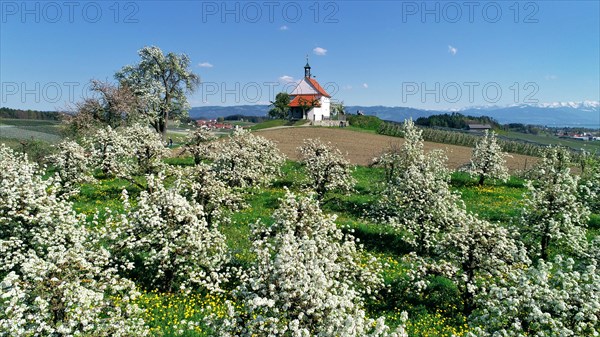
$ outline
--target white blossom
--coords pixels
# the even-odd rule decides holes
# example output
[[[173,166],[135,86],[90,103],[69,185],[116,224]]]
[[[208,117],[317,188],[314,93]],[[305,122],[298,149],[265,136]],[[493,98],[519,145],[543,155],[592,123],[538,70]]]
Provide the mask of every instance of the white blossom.
[[[106,176],[115,176],[127,170],[127,159],[132,155],[131,148],[126,139],[120,133],[108,126],[104,128],[98,129],[95,133],[84,141],[91,154],[92,163],[93,167],[101,170]]]
[[[483,185],[485,180],[489,178],[495,178],[504,181],[504,182],[508,180],[509,176],[505,158],[507,155],[503,153],[500,146],[497,142],[495,131],[489,132],[486,129],[483,138],[475,145],[468,171],[472,175],[479,177],[479,185]]]
[[[318,139],[305,139],[302,146],[298,147],[301,156],[301,162],[305,168],[308,178],[308,186],[317,193],[317,195],[321,200],[326,192],[337,190],[341,192],[350,192],[356,182],[351,173],[351,166],[348,160],[342,155],[341,151],[330,143],[324,143]]]
[[[323,215],[314,197],[298,197],[288,192],[281,206],[273,215],[274,223],[271,227],[259,222],[254,230],[253,251],[257,258],[247,272],[246,281],[233,292],[239,307],[229,304],[228,315],[223,319],[212,316],[209,320],[217,336],[404,336],[402,326],[394,333],[390,332],[383,319],[373,320],[366,317],[362,305],[362,295],[375,292],[383,283],[375,260],[360,262],[363,258],[353,238],[346,236],[335,226],[334,217]]]
[[[52,179],[43,180],[35,164],[30,163],[24,155],[16,154],[2,144],[0,150],[0,272],[4,277],[0,283],[0,335],[15,336],[71,336],[84,335],[105,336],[145,336],[147,332],[138,307],[131,302],[137,294],[133,283],[118,276],[115,269],[109,266],[109,252],[93,244],[89,233],[82,224],[83,218],[76,216],[69,202],[55,194],[57,188]]]
[[[243,204],[241,195],[219,179],[217,173],[211,170],[211,166],[201,163],[191,167],[182,168],[178,173],[181,184],[181,194],[190,200],[202,206],[204,217],[210,226],[222,223],[228,222],[228,214],[239,209]]]
[[[446,156],[440,151],[434,151],[424,154],[421,132],[417,130],[411,120],[406,120],[403,128],[405,139],[403,146],[393,157],[398,162],[394,165],[397,169],[391,180],[386,183],[384,191],[372,209],[370,216],[380,223],[388,223],[404,234],[403,239],[414,247],[421,254],[428,254],[437,245],[444,231],[448,229],[457,222],[464,210],[464,206],[457,195],[450,190],[449,183],[449,171],[445,166]]]
[[[141,107],[138,113],[146,118],[152,127],[166,139],[168,121],[184,115],[190,107],[186,94],[193,93],[200,81],[200,77],[190,70],[190,59],[186,54],[164,53],[161,49],[155,46],[146,46],[138,51],[141,60],[138,64],[125,66],[115,76],[122,86],[127,86],[138,99],[138,103]]]
[[[163,183],[164,174],[147,175],[147,191],[142,191],[134,206],[130,205],[126,190],[123,191],[125,214],[109,220],[107,236],[115,253],[130,262],[141,260],[143,265],[142,275],[151,275],[148,286],[166,291],[172,291],[181,287],[188,288],[192,283],[213,290],[219,290],[219,284],[225,280],[220,270],[228,259],[225,239],[216,225],[209,226],[205,218],[203,207],[194,201],[187,200],[181,193],[181,183],[177,180],[172,188],[166,188]]]
[[[407,162],[404,159],[405,152],[404,147],[396,143],[392,143],[377,157],[373,158],[371,166],[378,167],[382,167],[385,172],[385,181],[390,182],[394,180],[398,173],[401,169],[402,164]]]
[[[105,175],[112,176],[116,176],[130,180],[137,176],[147,174],[156,173],[164,168],[164,164],[161,160],[168,154],[168,150],[163,143],[159,134],[148,127],[136,123],[135,125],[115,130],[108,126],[105,128],[97,130],[89,139],[86,139],[86,143],[92,154],[92,162],[94,166],[102,171]]]
[[[54,146],[58,149],[56,153],[47,157],[48,161],[56,171],[57,178],[56,181],[60,183],[62,190],[66,193],[77,191],[80,184],[87,182],[93,182],[94,180],[91,174],[91,160],[85,149],[76,142],[68,140],[68,139]]]
[[[565,259],[558,255],[553,263],[540,260],[537,266],[515,271],[508,274],[504,283],[490,288],[489,294],[480,299],[480,309],[475,312],[472,318],[476,336],[520,337],[531,336],[600,336],[600,276],[596,262],[588,265],[577,266],[572,259]]]
[[[246,130],[240,128],[236,128],[229,138],[216,144],[211,155],[213,162],[213,169],[219,176],[223,180],[233,187],[251,187],[269,183],[273,179],[280,173],[280,169],[286,159],[277,148],[275,144],[263,137],[255,135]]]
[[[538,254],[543,259],[548,259],[548,251],[550,247],[562,248],[564,251],[579,254],[585,251],[587,244],[585,235],[589,211],[577,198],[579,177],[570,174],[569,161],[569,154],[566,150],[557,148],[549,148],[545,153],[537,170],[542,178],[535,182],[530,181],[526,184],[529,191],[526,196],[524,209],[521,220],[522,232],[525,237],[525,241],[530,244],[530,255]]]
[[[160,135],[149,127],[138,124],[122,129],[118,132],[120,132],[130,150],[130,159],[125,172],[120,173],[123,177],[130,178],[137,175],[145,175],[159,172],[164,166],[162,159],[168,154],[168,150],[162,140]]]
[[[19,273],[11,272],[1,281],[2,295],[0,302],[0,335],[21,336],[77,336],[81,335],[106,336],[146,336],[148,332],[141,315],[142,311],[132,302],[138,295],[133,282],[118,277],[115,270],[107,269],[108,253],[86,251],[82,246],[76,245],[68,249],[51,251],[42,259],[32,254],[22,266]]]
[[[600,159],[598,155],[594,156],[584,151],[582,155],[584,158],[581,160],[587,162],[583,166],[582,179],[580,186],[581,201],[594,213],[600,214]]]
[[[50,249],[67,245],[71,242],[80,242],[84,240],[85,232],[78,225],[78,220],[71,208],[71,204],[65,201],[64,197],[59,197],[54,192],[61,188],[52,178],[44,180],[36,164],[28,161],[26,155],[16,153],[2,144],[0,148],[0,271],[7,272],[16,270],[33,255],[44,258]]]
[[[495,278],[502,277],[514,267],[521,267],[529,264],[525,249],[518,239],[518,233],[511,231],[496,224],[480,219],[470,214],[465,214],[461,222],[449,231],[445,236],[439,247],[439,254],[446,260],[456,266],[456,273],[450,274],[450,278],[457,284],[462,295],[465,316],[470,314],[475,305],[473,301],[475,296],[483,292]]]
[[[196,128],[190,129],[186,137],[185,149],[194,157],[195,164],[200,164],[203,159],[209,158],[210,154],[213,150],[212,149],[215,145],[213,142],[216,138],[208,129],[200,127],[194,127]]]

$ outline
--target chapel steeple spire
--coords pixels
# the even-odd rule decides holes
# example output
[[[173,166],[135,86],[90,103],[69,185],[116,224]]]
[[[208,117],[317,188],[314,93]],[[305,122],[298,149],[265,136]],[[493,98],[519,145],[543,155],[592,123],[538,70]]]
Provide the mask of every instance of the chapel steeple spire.
[[[308,54],[306,57],[306,65],[304,67],[305,72],[305,76],[306,78],[310,78],[311,76],[311,68],[308,62]]]

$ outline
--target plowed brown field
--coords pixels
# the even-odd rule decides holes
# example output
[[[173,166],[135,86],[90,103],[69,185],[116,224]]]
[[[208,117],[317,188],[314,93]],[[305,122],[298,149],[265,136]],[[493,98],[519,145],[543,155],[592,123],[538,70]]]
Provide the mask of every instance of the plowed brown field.
[[[386,148],[393,144],[403,144],[404,139],[395,137],[359,132],[337,128],[298,127],[294,128],[281,128],[256,131],[260,135],[276,142],[280,150],[293,160],[298,160],[297,147],[301,145],[304,139],[313,138],[319,138],[323,141],[330,142],[340,149],[343,153],[347,153],[347,158],[354,164],[367,165]],[[473,148],[429,142],[425,142],[425,150],[440,149],[444,150],[448,157],[448,167],[455,169],[469,163]],[[523,155],[513,154],[507,160],[507,165],[510,171],[528,169],[536,162],[537,158]]]

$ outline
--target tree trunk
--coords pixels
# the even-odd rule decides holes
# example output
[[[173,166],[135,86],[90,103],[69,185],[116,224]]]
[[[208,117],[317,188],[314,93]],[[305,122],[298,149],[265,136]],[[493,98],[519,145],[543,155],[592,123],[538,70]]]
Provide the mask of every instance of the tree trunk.
[[[160,130],[162,137],[163,141],[166,142],[167,140],[167,130],[168,116],[168,112],[166,113],[166,117],[160,124]]]
[[[169,269],[165,271],[164,275],[163,290],[169,293],[171,293],[174,279],[174,272],[170,269]]]
[[[462,266],[464,272],[467,276],[467,280],[465,281],[463,295],[463,314],[467,317],[472,313],[475,308],[473,301],[474,294],[469,292],[469,284],[473,283],[475,275],[474,274],[474,260],[473,251],[469,249],[468,259]]]
[[[548,256],[548,252],[547,252],[549,244],[550,239],[549,235],[545,234],[542,236],[541,243],[541,258],[545,261],[547,261]]]
[[[481,173],[478,184],[479,186],[483,186],[485,178],[486,177],[482,174]]]

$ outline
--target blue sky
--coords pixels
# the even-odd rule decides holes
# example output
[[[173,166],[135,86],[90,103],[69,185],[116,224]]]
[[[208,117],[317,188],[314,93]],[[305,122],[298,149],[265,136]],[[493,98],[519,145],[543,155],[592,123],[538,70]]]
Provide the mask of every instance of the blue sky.
[[[334,97],[348,105],[381,105],[436,109],[453,109],[476,105],[498,105],[600,100],[600,1],[483,2],[413,1],[295,1],[276,2],[230,1],[92,1],[75,3],[71,1],[2,1],[0,5],[0,106],[52,110],[76,102],[84,95],[89,79],[113,80],[113,74],[123,66],[138,62],[137,50],[147,45],[157,45],[166,52],[187,53],[203,83],[189,98],[192,106],[217,105],[264,104],[290,80],[301,78],[307,53],[315,77]]]

